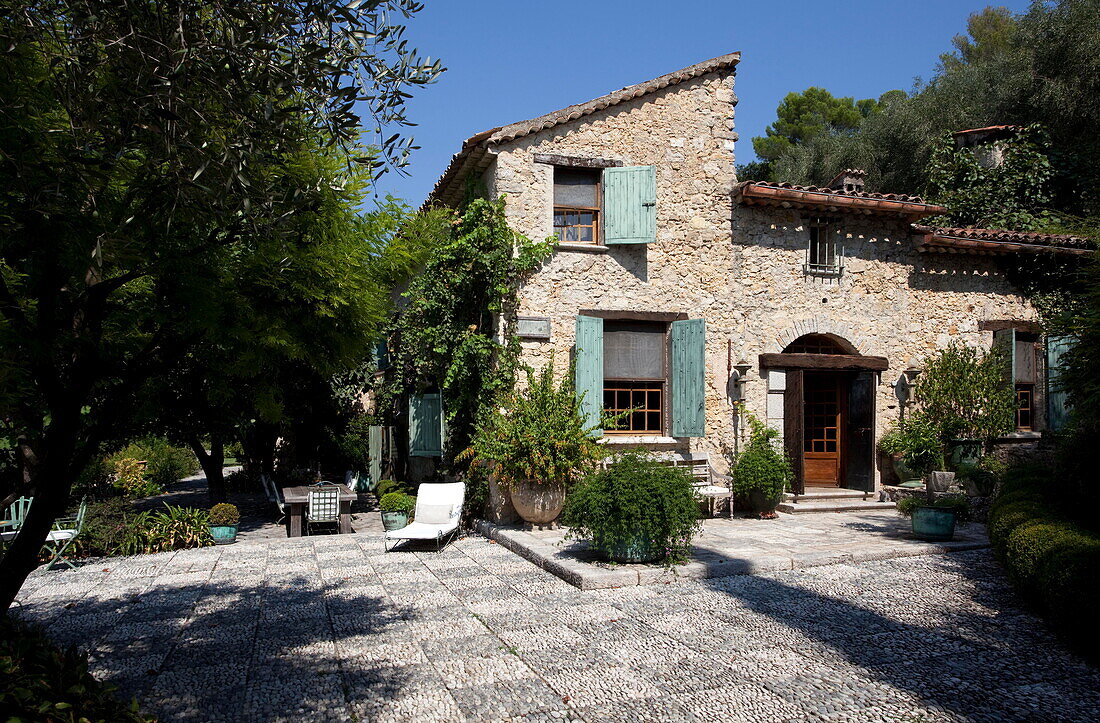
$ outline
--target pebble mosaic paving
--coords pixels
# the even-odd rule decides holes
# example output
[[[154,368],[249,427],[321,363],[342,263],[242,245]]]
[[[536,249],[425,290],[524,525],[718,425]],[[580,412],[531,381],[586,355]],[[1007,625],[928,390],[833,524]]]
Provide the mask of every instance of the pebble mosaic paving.
[[[263,541],[157,555],[104,560],[69,571],[35,572],[22,591],[16,615],[44,625],[56,641],[90,651],[93,671],[165,721],[789,721],[915,721],[1100,720],[1100,672],[1057,644],[1041,622],[1024,609],[987,550],[830,565],[758,574],[584,592],[480,536],[463,537],[441,552],[384,552],[377,532]]]

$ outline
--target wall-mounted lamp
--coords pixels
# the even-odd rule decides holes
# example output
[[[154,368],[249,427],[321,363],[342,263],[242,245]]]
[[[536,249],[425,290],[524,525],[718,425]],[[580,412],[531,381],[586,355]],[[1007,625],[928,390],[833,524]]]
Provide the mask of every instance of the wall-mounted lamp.
[[[900,381],[904,384],[904,396],[903,403],[907,404],[911,404],[915,402],[915,391],[917,379],[923,370],[915,365],[911,364],[902,372],[902,377]]]
[[[728,388],[729,396],[732,401],[737,402],[743,399],[743,387],[746,381],[748,372],[751,368],[751,364],[746,360],[743,352],[736,363],[733,361],[732,346],[732,340],[728,340],[727,345],[727,368]]]

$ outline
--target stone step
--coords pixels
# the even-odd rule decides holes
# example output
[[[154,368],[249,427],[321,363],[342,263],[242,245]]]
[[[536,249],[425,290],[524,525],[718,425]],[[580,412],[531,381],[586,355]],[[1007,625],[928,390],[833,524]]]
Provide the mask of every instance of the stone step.
[[[830,513],[860,511],[875,511],[896,509],[896,504],[892,502],[865,501],[861,499],[823,499],[813,500],[803,496],[798,503],[787,501],[780,503],[776,510],[789,514]]]
[[[806,493],[798,496],[798,500],[845,499],[863,499],[865,495],[869,498],[876,498],[878,493],[866,493],[859,490],[855,490],[836,488],[810,488]],[[785,501],[794,501],[795,495],[789,492],[784,494]]]

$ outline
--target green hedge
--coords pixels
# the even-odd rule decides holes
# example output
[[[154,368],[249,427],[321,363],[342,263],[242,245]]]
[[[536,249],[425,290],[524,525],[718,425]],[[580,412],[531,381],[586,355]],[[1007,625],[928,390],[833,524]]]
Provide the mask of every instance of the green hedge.
[[[1056,628],[1071,634],[1071,641],[1100,641],[1100,616],[1095,615],[1100,606],[1100,535],[1066,519],[1046,495],[1050,485],[1049,470],[1034,468],[1014,469],[1006,475],[1003,491],[990,509],[988,527],[992,547],[1025,597],[1038,606]]]
[[[156,719],[140,714],[136,700],[128,704],[116,699],[114,687],[97,681],[87,670],[87,656],[73,648],[61,650],[37,629],[0,618],[0,709],[3,719],[9,721],[106,721],[122,723],[142,723]]]

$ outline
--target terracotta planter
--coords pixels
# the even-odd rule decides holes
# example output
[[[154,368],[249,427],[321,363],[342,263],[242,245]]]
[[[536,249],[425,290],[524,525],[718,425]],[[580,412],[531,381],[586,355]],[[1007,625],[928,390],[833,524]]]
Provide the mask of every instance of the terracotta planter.
[[[561,514],[565,499],[565,490],[563,485],[542,484],[526,481],[516,484],[511,491],[511,501],[516,511],[523,520],[531,525],[544,526],[554,522]]]

